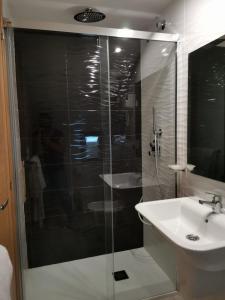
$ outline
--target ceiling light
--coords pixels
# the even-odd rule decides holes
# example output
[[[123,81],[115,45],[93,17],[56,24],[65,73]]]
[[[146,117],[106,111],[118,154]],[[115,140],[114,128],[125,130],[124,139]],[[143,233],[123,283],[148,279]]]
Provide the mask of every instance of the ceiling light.
[[[132,30],[128,28],[121,28],[123,29],[118,29],[118,36],[121,37],[126,37],[124,38],[132,37],[133,35],[133,30]]]
[[[122,48],[118,47],[116,47],[114,51],[114,53],[120,53],[122,50]]]

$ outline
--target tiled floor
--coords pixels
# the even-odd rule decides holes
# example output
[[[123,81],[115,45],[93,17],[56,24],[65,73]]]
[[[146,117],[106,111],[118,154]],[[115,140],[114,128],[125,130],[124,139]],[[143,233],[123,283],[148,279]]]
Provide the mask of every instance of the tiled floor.
[[[178,294],[174,294],[173,292],[173,294],[166,296],[154,298],[151,300],[185,300]]]
[[[136,300],[147,299],[153,296],[174,291],[174,285],[162,270],[143,248],[135,249],[116,253],[114,258],[115,264],[115,271],[122,270],[126,270],[129,279],[117,282],[112,281],[111,271],[113,263],[113,259],[112,255],[104,255],[63,263],[31,269],[24,270],[24,284],[25,300],[37,300],[41,299],[48,300],[104,300],[106,296],[113,291],[113,284],[115,283],[116,300]],[[180,300],[182,299],[171,296],[171,298],[162,298],[162,300]]]

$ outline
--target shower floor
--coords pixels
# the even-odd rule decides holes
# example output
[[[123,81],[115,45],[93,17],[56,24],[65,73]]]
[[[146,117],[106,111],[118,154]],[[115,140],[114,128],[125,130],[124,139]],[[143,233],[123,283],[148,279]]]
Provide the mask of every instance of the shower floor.
[[[42,299],[49,300],[104,300],[107,294],[106,285],[107,281],[112,280],[111,271],[107,279],[106,270],[109,270],[112,265],[112,255],[101,255],[94,257],[88,258],[52,265],[24,270],[24,300],[38,300]],[[125,280],[115,282],[116,300],[133,300],[146,299],[156,295],[173,291],[175,289],[174,285],[168,277],[158,265],[151,256],[148,255],[144,248],[139,248],[115,253],[115,271],[125,270],[130,278]],[[110,292],[113,288],[112,282],[108,287]]]

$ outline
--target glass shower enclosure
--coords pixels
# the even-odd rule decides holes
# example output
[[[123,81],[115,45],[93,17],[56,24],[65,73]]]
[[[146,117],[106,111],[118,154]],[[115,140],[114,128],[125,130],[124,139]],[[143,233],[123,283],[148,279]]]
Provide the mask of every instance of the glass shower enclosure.
[[[25,171],[26,196],[22,195],[21,172],[16,169],[18,204],[18,224],[20,231],[20,245],[24,300],[47,299],[62,300],[71,299],[87,300],[92,299],[140,300],[176,291],[176,268],[174,254],[170,245],[155,229],[140,218],[135,209],[135,205],[141,201],[150,201],[175,197],[176,191],[175,174],[167,167],[176,161],[176,121],[176,38],[162,33],[154,38],[125,37],[81,34],[17,28],[7,34],[8,48],[11,52],[8,60],[15,56],[15,65],[11,62],[11,74],[16,75],[16,86],[11,101],[12,126],[18,131],[19,138],[14,141],[14,164],[19,166],[22,159]],[[14,125],[18,120],[19,128]]]

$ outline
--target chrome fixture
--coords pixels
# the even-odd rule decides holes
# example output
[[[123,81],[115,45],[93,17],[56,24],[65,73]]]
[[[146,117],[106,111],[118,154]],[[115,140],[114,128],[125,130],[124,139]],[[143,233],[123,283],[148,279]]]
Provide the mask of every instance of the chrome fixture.
[[[163,30],[163,32],[166,28],[166,20],[164,19],[157,18],[156,21],[156,28],[160,30]]]
[[[190,234],[186,235],[186,237],[187,239],[192,241],[196,241],[200,240],[200,237],[197,235],[193,234]]]
[[[207,192],[207,194],[209,194],[213,196],[212,199],[212,201],[199,200],[199,203],[203,205],[204,204],[210,205],[212,208],[212,212],[211,212],[206,216],[205,221],[207,224],[209,220],[210,215],[218,214],[222,213],[223,204],[222,201],[222,196],[218,194]]]
[[[156,158],[159,158],[160,156],[161,149],[160,144],[160,139],[163,133],[161,128],[157,128],[157,123],[155,114],[155,108],[153,105],[153,111],[152,109],[153,115],[153,139],[151,143],[150,141],[150,150],[149,155],[151,155],[153,153]]]
[[[120,53],[122,50],[122,48],[120,47],[116,47],[114,51],[114,53]]]
[[[104,13],[98,11],[94,11],[92,8],[88,8],[84,11],[79,13],[74,16],[74,19],[79,22],[85,23],[89,23],[98,22],[104,20],[106,16],[105,15]]]
[[[4,203],[0,204],[0,211],[4,210],[7,206],[9,201],[8,202],[8,198]]]

